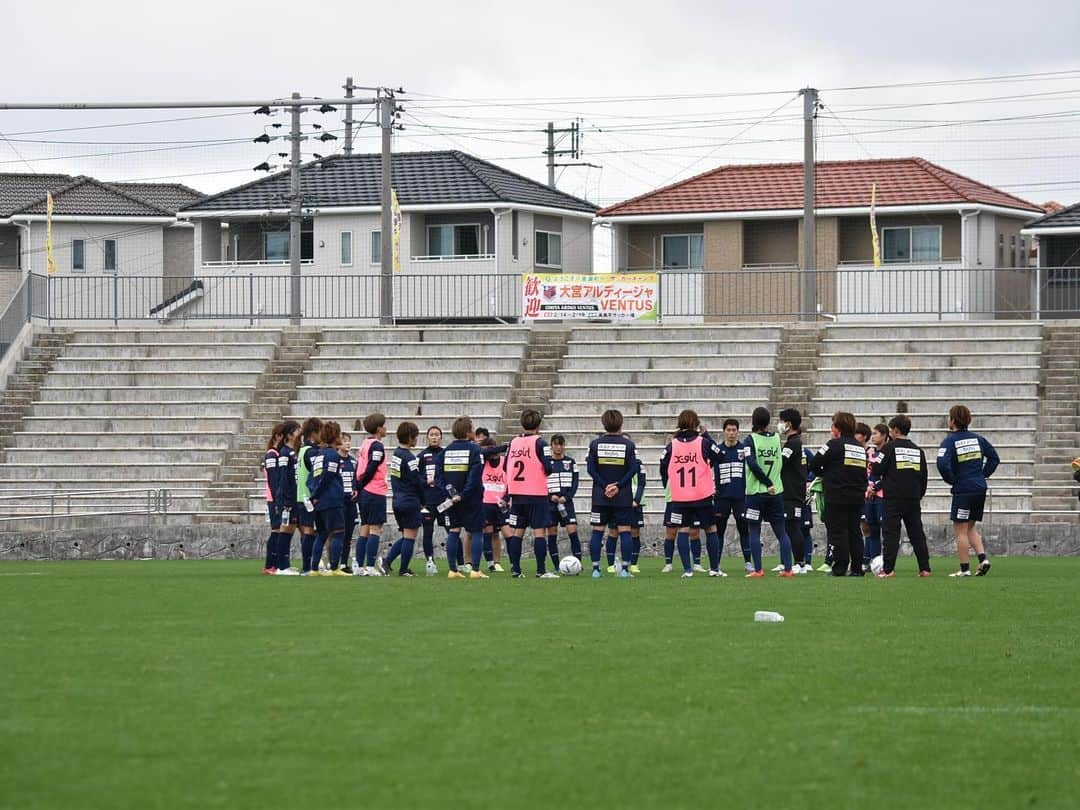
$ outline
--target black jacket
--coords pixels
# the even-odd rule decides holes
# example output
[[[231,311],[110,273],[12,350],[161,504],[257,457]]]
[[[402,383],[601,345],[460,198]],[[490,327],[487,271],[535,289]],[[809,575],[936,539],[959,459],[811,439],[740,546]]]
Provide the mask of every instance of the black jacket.
[[[885,500],[919,500],[925,496],[928,480],[928,471],[925,453],[913,442],[906,438],[898,438],[885,444],[881,451],[878,467],[880,478],[878,489],[883,488]]]
[[[782,449],[782,458],[781,479],[783,486],[783,499],[785,503],[794,503],[800,505],[805,501],[807,482],[807,463],[802,444],[800,434],[792,434],[785,442]]]
[[[831,439],[820,449],[810,462],[810,470],[821,476],[823,480],[825,504],[849,505],[862,504],[867,486],[866,459],[865,448],[857,443],[853,437],[846,436]]]

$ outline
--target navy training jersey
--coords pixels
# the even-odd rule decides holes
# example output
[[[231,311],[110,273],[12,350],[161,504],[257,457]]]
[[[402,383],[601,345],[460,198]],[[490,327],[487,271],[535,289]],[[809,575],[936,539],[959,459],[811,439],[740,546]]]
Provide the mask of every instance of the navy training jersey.
[[[633,500],[633,493],[629,487],[632,477],[641,469],[633,441],[620,434],[605,434],[591,441],[587,456],[587,468],[593,483],[592,499],[594,506],[610,506],[631,507]],[[604,493],[605,486],[613,483],[619,485],[619,493],[610,500]]]
[[[988,487],[986,481],[998,467],[1000,459],[995,449],[990,442],[980,435],[966,430],[949,433],[938,448],[937,466],[942,479],[951,486],[953,494],[985,491]]]
[[[307,456],[311,461],[312,476],[310,490],[311,499],[315,504],[315,511],[319,512],[342,508],[345,504],[344,487],[341,476],[341,465],[344,458],[332,447],[310,449]]]
[[[548,490],[550,495],[559,495],[571,501],[575,496],[579,485],[579,474],[576,462],[572,457],[565,455],[560,459],[551,458],[552,471],[548,478]]]
[[[424,504],[433,505],[445,500],[445,493],[437,489],[435,477],[437,462],[446,448],[428,446],[416,454],[419,466],[419,472],[424,486],[423,495]]]
[[[440,494],[439,501],[445,500],[449,493],[448,486],[452,486],[461,498],[461,502],[471,502],[479,506],[482,502],[482,492],[481,476],[483,463],[480,446],[468,440],[456,439],[446,448],[436,461],[435,484]]]
[[[409,448],[397,447],[389,460],[389,472],[393,498],[392,502],[395,509],[419,509],[423,502],[424,494],[424,480],[421,476],[419,460]]]
[[[720,455],[714,465],[714,474],[717,497],[741,502],[745,497],[745,460],[749,453],[749,449],[739,442],[733,446],[722,443],[718,445]]]
[[[276,488],[274,492],[275,505],[282,508],[293,508],[296,503],[296,476],[295,471],[297,460],[297,452],[287,445],[283,444],[278,447],[279,454],[278,461],[278,474]]]

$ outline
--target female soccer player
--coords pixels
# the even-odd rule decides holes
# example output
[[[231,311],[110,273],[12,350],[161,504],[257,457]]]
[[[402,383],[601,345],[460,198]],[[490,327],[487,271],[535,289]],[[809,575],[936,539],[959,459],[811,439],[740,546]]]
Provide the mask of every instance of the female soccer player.
[[[889,438],[889,427],[883,423],[879,423],[871,429],[866,447],[867,457],[867,487],[862,519],[864,531],[864,545],[863,560],[864,570],[868,568],[872,559],[882,553],[882,533],[884,494],[880,485],[881,479],[879,469],[882,451]]]
[[[466,579],[465,575],[458,570],[458,553],[462,532],[468,532],[471,539],[470,549],[472,568],[468,579],[484,579],[489,578],[479,569],[483,551],[483,494],[481,478],[483,464],[480,449],[475,443],[472,420],[463,415],[454,421],[452,429],[454,439],[437,460],[435,475],[436,486],[444,500],[436,507],[448,532],[447,557],[449,568],[448,579]]]
[[[579,487],[579,474],[575,460],[565,453],[565,436],[556,433],[550,440],[552,472],[548,480],[548,490],[551,503],[550,516],[550,525],[548,531],[548,553],[557,569],[559,559],[558,548],[558,534],[560,525],[566,527],[572,555],[581,560],[582,550],[579,536],[574,498]]]
[[[323,551],[324,543],[328,541],[330,549],[330,566],[325,576],[347,576],[346,572],[339,568],[344,530],[344,513],[345,499],[341,471],[342,456],[337,452],[341,432],[339,424],[333,420],[323,423],[320,436],[320,446],[317,452],[311,454],[313,473],[309,498],[315,515],[316,533],[312,556],[312,575],[319,575],[318,565]]]
[[[749,530],[752,557],[755,570],[746,577],[764,577],[761,558],[762,553],[760,536],[762,522],[769,523],[779,543],[782,569],[778,575],[782,577],[793,577],[791,544],[786,532],[781,471],[782,452],[780,436],[767,430],[771,417],[769,410],[764,407],[756,407],[751,416],[752,431],[745,441],[746,455],[746,518]]]
[[[438,573],[434,558],[434,529],[437,522],[437,506],[446,497],[435,487],[435,476],[436,464],[444,449],[441,445],[443,433],[438,426],[430,426],[426,432],[427,446],[418,454],[419,468],[424,484],[424,494],[421,512],[423,520],[422,529],[422,543],[427,575],[431,576]]]
[[[351,435],[346,432],[342,432],[336,449],[342,458],[341,473],[344,489],[344,521],[343,548],[340,563],[342,570],[349,571],[349,558],[358,515],[357,499],[358,493],[354,485],[356,473],[356,464],[351,454]]]
[[[400,556],[401,560],[399,576],[406,577],[414,576],[409,567],[414,552],[415,540],[422,521],[420,510],[423,502],[423,481],[419,469],[419,462],[413,453],[419,432],[418,426],[414,423],[406,421],[398,424],[396,431],[398,446],[390,460],[390,478],[393,497],[393,511],[401,536],[393,545],[382,564],[383,569],[390,572],[393,562]]]
[[[860,517],[866,489],[866,451],[855,438],[856,421],[852,413],[840,411],[834,414],[832,422],[832,438],[818,450],[809,466],[822,480],[824,489],[826,537],[833,554],[832,576],[862,576],[863,538],[860,526]]]
[[[265,575],[276,575],[278,533],[281,527],[281,509],[275,505],[275,494],[278,485],[279,475],[278,463],[280,456],[279,447],[283,438],[284,423],[277,423],[272,429],[265,453],[263,463],[267,512],[270,529],[266,543],[264,568],[262,572]]]
[[[365,562],[360,575],[381,576],[386,574],[379,556],[380,532],[386,521],[386,498],[389,489],[386,476],[387,460],[382,439],[386,436],[385,417],[382,413],[371,413],[362,422],[367,435],[359,449],[357,463],[357,480],[359,516],[360,527],[356,544],[358,557],[363,546]]]
[[[503,463],[511,505],[508,523],[513,532],[508,548],[513,577],[520,579],[523,538],[527,529],[533,529],[537,579],[558,579],[558,573],[546,571],[551,503],[549,499],[549,477],[553,471],[550,446],[538,433],[543,416],[535,409],[524,409],[521,415],[523,434],[511,440]]]
[[[601,557],[605,527],[613,521],[618,528],[623,565],[618,575],[622,578],[633,578],[628,565],[633,556],[633,542],[631,527],[635,519],[631,481],[641,467],[634,443],[622,434],[623,414],[614,408],[603,412],[601,419],[605,433],[591,442],[587,455],[587,470],[592,481],[590,556],[592,564],[592,578],[602,578]]]
[[[783,486],[783,497],[785,513],[785,530],[791,543],[794,560],[793,571],[797,574],[808,574],[812,569],[806,564],[805,553],[805,544],[802,529],[806,495],[807,471],[807,463],[801,440],[801,414],[796,408],[786,408],[779,413],[779,430],[783,438],[781,479]]]
[[[488,571],[502,573],[503,569],[500,563],[502,543],[506,542],[508,548],[513,532],[507,524],[508,512],[508,501],[506,479],[502,454],[485,454],[482,475],[483,497],[483,532],[484,556],[488,563]],[[482,453],[487,449],[496,447],[495,441],[489,436],[479,442]]]
[[[299,576],[299,571],[291,567],[290,558],[292,537],[297,527],[297,480],[296,475],[297,451],[301,437],[301,424],[292,420],[287,420],[282,425],[282,440],[278,448],[278,474],[275,495],[275,506],[280,512],[280,527],[277,537],[275,565],[277,576]]]
[[[986,438],[969,430],[972,415],[967,406],[958,404],[951,408],[948,415],[950,433],[940,445],[937,458],[937,466],[942,479],[951,486],[952,498],[950,518],[954,526],[960,569],[949,577],[970,577],[969,549],[974,549],[980,562],[975,576],[985,576],[991,568],[976,523],[982,520],[988,481],[999,465],[1000,459],[994,447]]]
[[[296,502],[297,520],[301,534],[301,575],[307,575],[312,569],[312,552],[316,534],[314,513],[306,506],[310,499],[310,490],[309,485],[312,474],[312,460],[309,456],[316,450],[322,428],[322,420],[316,417],[309,417],[302,425],[302,442],[299,448],[295,467],[296,475]],[[314,563],[317,570],[318,561]]]
[[[716,530],[713,465],[723,454],[706,431],[702,431],[699,417],[694,410],[686,409],[679,414],[676,433],[666,448],[660,463],[660,476],[671,497],[668,513],[668,524],[676,529],[676,545],[684,570],[682,576],[687,579],[693,576],[693,563],[688,529],[692,527],[705,530],[710,576],[719,577],[719,541]]]

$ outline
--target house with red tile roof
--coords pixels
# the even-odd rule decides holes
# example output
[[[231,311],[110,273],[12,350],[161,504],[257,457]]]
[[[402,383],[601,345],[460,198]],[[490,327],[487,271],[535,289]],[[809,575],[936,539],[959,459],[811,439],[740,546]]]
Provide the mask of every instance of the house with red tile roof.
[[[1027,306],[1031,285],[1021,271],[1027,268],[1028,243],[1020,229],[1044,213],[1040,206],[920,158],[821,162],[815,165],[817,308],[822,313],[843,315],[940,310],[968,316]],[[613,270],[698,273],[705,316],[766,315],[769,308],[786,318],[800,312],[798,271],[802,266],[803,167],[802,163],[724,166],[600,210],[597,222],[611,226]],[[939,268],[944,271],[970,270],[958,290],[945,293],[922,289]],[[873,275],[873,244],[870,220],[872,187],[882,268]],[[889,283],[903,276],[906,286]]]

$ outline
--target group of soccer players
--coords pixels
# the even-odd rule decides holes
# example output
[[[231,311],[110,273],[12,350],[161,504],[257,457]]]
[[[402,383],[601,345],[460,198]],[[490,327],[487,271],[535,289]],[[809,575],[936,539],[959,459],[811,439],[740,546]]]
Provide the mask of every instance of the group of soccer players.
[[[572,558],[583,560],[575,504],[580,474],[558,433],[548,442],[540,434],[542,414],[529,408],[521,413],[521,433],[502,446],[464,415],[453,422],[451,443],[443,448],[441,428],[429,427],[424,448],[418,451],[419,426],[407,420],[397,425],[394,451],[386,448],[386,418],[377,412],[357,421],[365,434],[353,460],[351,436],[335,421],[286,421],[274,427],[263,461],[270,528],[263,573],[285,576],[414,576],[410,568],[419,534],[428,575],[437,573],[434,545],[436,523],[444,529],[449,579],[482,579],[500,571],[504,545],[513,578],[521,578],[524,537],[531,529],[537,578],[558,578],[560,528],[566,528]],[[845,411],[833,414],[831,439],[816,452],[803,447],[800,411],[783,409],[774,432],[768,408],[755,408],[749,434],[740,439],[738,420],[726,419],[721,440],[714,440],[693,410],[682,410],[658,467],[665,494],[664,573],[672,571],[677,550],[684,579],[699,573],[722,578],[723,539],[729,518],[735,521],[747,578],[763,577],[761,530],[766,523],[778,541],[781,561],[774,571],[782,578],[813,572],[813,511],[825,520],[828,554],[820,569],[836,576],[864,576],[872,558],[883,556],[878,577],[894,577],[903,523],[923,578],[932,572],[920,508],[929,481],[925,453],[908,438],[912,421],[904,414],[870,428]],[[601,414],[602,433],[589,444],[585,465],[592,483],[588,550],[594,579],[607,572],[629,579],[639,572],[646,472],[617,409]],[[961,404],[949,411],[949,434],[938,449],[937,468],[954,493],[950,516],[955,528],[960,569],[949,576],[971,577],[970,549],[978,556],[977,577],[991,570],[976,523],[981,520],[988,480],[1000,462],[989,440],[970,431],[971,412]],[[399,535],[387,552],[380,552],[389,496]],[[290,566],[292,538],[300,530],[301,569]],[[709,567],[701,566],[703,544]]]

